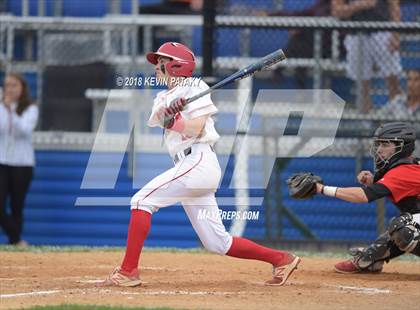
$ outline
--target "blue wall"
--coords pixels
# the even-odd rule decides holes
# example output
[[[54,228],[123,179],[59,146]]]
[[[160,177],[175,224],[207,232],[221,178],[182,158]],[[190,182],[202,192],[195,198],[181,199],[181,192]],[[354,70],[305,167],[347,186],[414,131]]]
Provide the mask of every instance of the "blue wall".
[[[125,155],[115,188],[111,190],[101,189],[80,189],[90,153],[86,152],[38,151],[36,155],[37,165],[35,169],[35,175],[27,199],[25,211],[25,224],[23,238],[32,244],[63,245],[67,244],[96,245],[124,245],[130,212],[129,199],[138,189],[133,189],[132,181],[127,175],[127,157]],[[153,225],[145,246],[196,247],[200,244],[181,206],[177,205],[170,208],[166,208],[161,210],[153,216]],[[140,181],[143,185],[172,164],[168,155],[156,154],[140,154],[141,162],[141,176]],[[126,197],[128,205],[120,206],[75,206],[77,197],[92,197]],[[92,177],[99,180],[110,173],[110,166],[118,160],[118,154],[105,154],[102,158],[103,169],[97,169]],[[262,213],[260,221],[255,223],[250,223],[247,233],[256,236],[262,236],[264,232],[263,225],[264,221]],[[232,196],[232,191],[227,188],[220,190],[219,196]],[[224,210],[234,210],[234,206],[224,206]],[[5,243],[6,239],[4,235],[0,235],[0,242]]]
[[[289,207],[316,235],[319,239],[324,240],[368,241],[376,238],[376,203],[364,204],[355,204],[325,197],[326,196],[317,196],[311,200],[300,201],[289,198],[287,192],[287,187],[283,181],[282,191],[285,205]],[[337,186],[346,187],[359,186],[355,176],[355,158],[344,158],[324,157],[322,158],[301,158],[293,159],[282,173],[282,179],[284,180],[291,174],[302,171],[310,171],[323,177],[324,183]],[[304,237],[286,220],[284,224],[286,228],[285,235],[292,239],[300,239]],[[386,216],[387,220],[398,213],[397,208],[387,200],[386,205]],[[372,171],[372,161],[365,158],[362,169],[368,170]]]
[[[32,244],[65,245],[124,245],[130,213],[128,203],[124,206],[75,206],[76,197],[104,196],[109,197],[127,197],[127,201],[136,191],[127,175],[127,157],[124,158],[115,188],[111,190],[93,189],[79,189],[90,154],[85,152],[39,151],[36,153],[37,163],[34,179],[27,200],[25,212],[25,224],[23,238]],[[312,171],[323,176],[326,183],[342,186],[355,186],[354,169],[355,161],[351,158],[314,158],[310,159],[293,159],[281,175],[282,181],[281,191],[285,199],[284,203],[323,240],[373,240],[376,235],[375,205],[358,205],[321,197],[306,201],[298,201],[287,198],[287,188],[284,180],[292,173],[299,171]],[[161,210],[153,216],[152,228],[145,246],[196,247],[200,244],[181,206],[174,206]],[[140,154],[142,173],[141,182],[145,183],[171,165],[169,156],[160,154]],[[252,210],[261,212],[258,221],[248,221],[245,236],[253,238],[263,238],[266,234],[264,207],[252,206]],[[233,160],[230,160],[217,197],[228,197],[233,195],[233,191],[227,188],[232,174]],[[287,219],[282,218],[284,239],[304,239],[303,235]],[[105,169],[98,169],[94,175],[99,179],[108,173],[109,166],[116,161],[118,154],[105,154],[102,164]],[[396,213],[395,207],[387,203],[387,214],[388,218]],[[264,195],[262,190],[251,190],[251,195],[256,196]],[[234,210],[234,206],[220,206],[224,210]],[[0,242],[6,242],[4,235],[0,235]],[[365,160],[365,168],[369,168],[369,161]],[[230,221],[225,221],[225,225],[230,228]],[[221,157],[220,161],[226,161],[227,157]],[[275,197],[268,197],[272,202]],[[257,157],[251,161],[259,161]]]

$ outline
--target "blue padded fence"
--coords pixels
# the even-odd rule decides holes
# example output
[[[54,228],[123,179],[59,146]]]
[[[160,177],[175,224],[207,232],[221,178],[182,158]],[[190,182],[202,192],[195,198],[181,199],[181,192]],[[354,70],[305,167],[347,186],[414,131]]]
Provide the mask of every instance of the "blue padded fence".
[[[63,245],[101,245],[120,246],[125,244],[126,233],[130,215],[129,206],[75,206],[76,197],[127,197],[127,202],[137,189],[133,188],[132,181],[127,175],[127,155],[124,159],[114,189],[81,189],[81,184],[90,154],[86,152],[36,151],[37,165],[25,208],[25,222],[23,238],[32,244]],[[372,240],[376,235],[376,215],[374,205],[358,205],[321,197],[306,201],[297,201],[288,198],[285,178],[293,172],[309,170],[322,175],[326,183],[344,186],[355,186],[354,169],[355,161],[351,158],[319,158],[299,159],[292,159],[281,175],[282,181],[281,189],[284,199],[284,204],[289,208],[322,240]],[[181,206],[177,205],[159,211],[153,217],[151,231],[146,246],[196,247],[200,244]],[[170,166],[169,156],[161,154],[140,154],[142,162],[141,184],[151,179]],[[260,211],[258,221],[248,221],[245,236],[259,239],[264,238],[266,232],[264,206],[251,206],[251,210]],[[300,232],[285,216],[282,220],[284,239],[298,240],[304,238]],[[219,197],[228,197],[234,194],[228,187],[232,173],[234,161],[231,159],[217,195]],[[100,178],[109,174],[109,167],[117,158],[118,154],[109,154],[103,155],[100,167],[104,169],[96,169],[93,176]],[[387,203],[387,218],[397,213],[394,206]],[[251,189],[251,196],[261,196],[265,192],[260,189]],[[236,210],[234,205],[219,206],[224,210]],[[0,234],[0,242],[6,242],[5,236]],[[225,219],[224,223],[228,229],[231,223]],[[365,168],[370,168],[367,159],[364,164]],[[221,162],[229,159],[221,156]],[[251,162],[261,160],[255,157]]]

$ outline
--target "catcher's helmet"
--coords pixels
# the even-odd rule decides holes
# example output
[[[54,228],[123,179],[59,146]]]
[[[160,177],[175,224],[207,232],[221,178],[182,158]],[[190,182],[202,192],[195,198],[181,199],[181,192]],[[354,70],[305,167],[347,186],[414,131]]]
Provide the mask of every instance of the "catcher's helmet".
[[[180,43],[174,42],[167,42],[160,46],[156,52],[149,52],[147,55],[147,60],[152,64],[156,65],[158,61],[158,57],[161,56],[167,57],[172,60],[166,64],[165,68],[171,76],[180,77],[191,77],[193,72],[195,68],[195,57],[193,53],[189,48],[184,45]]]
[[[377,128],[374,134],[374,139],[371,152],[375,162],[375,170],[376,172],[380,171],[385,172],[395,163],[399,160],[410,156],[413,152],[415,148],[416,132],[415,128],[411,124],[402,122],[393,122],[384,124]],[[379,146],[383,143],[393,143],[395,146],[395,152],[386,158],[383,157],[378,151]]]

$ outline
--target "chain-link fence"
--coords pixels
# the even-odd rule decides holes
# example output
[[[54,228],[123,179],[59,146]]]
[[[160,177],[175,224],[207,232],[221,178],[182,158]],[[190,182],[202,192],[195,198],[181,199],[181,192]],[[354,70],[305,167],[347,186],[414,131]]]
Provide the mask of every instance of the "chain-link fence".
[[[244,81],[232,98],[222,92],[214,94],[213,98],[219,109],[215,124],[222,137],[216,149],[228,167],[234,157],[241,173],[249,174],[245,185],[251,189],[243,195],[265,197],[265,238],[287,238],[349,239],[345,230],[361,228],[361,233],[350,234],[352,239],[371,240],[376,232],[375,216],[361,208],[325,200],[317,200],[312,212],[306,202],[286,201],[285,180],[289,174],[301,170],[311,170],[322,174],[328,183],[344,186],[355,185],[354,174],[362,169],[372,168],[367,156],[371,137],[375,128],[384,121],[401,120],[420,125],[420,34],[420,4],[416,1],[381,0],[370,6],[362,1],[291,0],[243,1],[217,1],[204,1],[203,13],[178,16],[174,11],[170,15],[148,15],[141,12],[138,16],[66,17],[60,20],[49,17],[26,17],[0,16],[0,57],[2,74],[13,71],[24,73],[43,112],[40,129],[44,131],[81,131],[94,133],[81,135],[43,132],[34,137],[39,147],[77,148],[85,150],[91,146],[101,120],[105,133],[117,134],[104,142],[117,140],[131,132],[134,112],[130,105],[123,105],[118,98],[106,109],[109,90],[125,88],[149,88],[137,84],[119,85],[118,78],[128,79],[153,75],[153,67],[145,61],[145,52],[156,49],[160,43],[171,40],[183,42],[192,48],[197,57],[197,75],[208,75],[208,63],[213,78],[222,78],[279,48],[284,49],[287,59],[272,70],[263,71]],[[140,133],[147,133],[148,152],[160,152],[161,133],[140,127]],[[246,149],[231,150],[235,142],[243,143],[243,135],[249,139]],[[318,90],[331,90],[341,98],[337,102]],[[337,205],[345,210],[342,216],[336,217]],[[157,90],[151,88],[144,106]],[[250,95],[241,93],[240,87],[250,88]],[[137,145],[145,141],[134,141],[131,146],[134,153]],[[91,88],[104,88],[103,92],[85,91]],[[379,210],[381,222],[383,227],[384,207]],[[355,225],[359,217],[363,218],[362,227]],[[140,124],[145,125],[145,111]],[[393,214],[389,205],[387,216]],[[268,188],[263,194],[260,188]],[[230,187],[228,180],[223,185]]]
[[[407,101],[407,80],[420,68],[419,51],[420,42],[419,31],[420,5],[414,1],[377,1],[375,5],[370,5],[368,1],[353,1],[361,4],[354,10],[351,1],[323,1],[303,0],[299,1],[231,1],[224,3],[223,14],[216,19],[214,53],[219,56],[232,57],[231,62],[241,63],[241,57],[261,57],[278,48],[282,48],[289,59],[278,69],[259,77],[257,81],[269,88],[295,89],[316,88],[331,88],[349,103],[357,104],[359,111],[367,112],[374,108],[386,107],[383,113],[394,113],[402,116],[418,113],[418,109]],[[400,108],[404,105],[409,105],[408,109]]]
[[[303,0],[295,1],[265,1],[218,1],[215,10],[216,17],[213,24],[214,39],[210,47],[212,53],[208,54],[203,41],[202,25],[203,20],[192,15],[179,20],[176,14],[148,18],[144,15],[132,22],[116,17],[98,22],[88,18],[61,23],[42,22],[43,18],[4,18],[0,26],[0,37],[1,65],[5,71],[23,71],[30,80],[35,97],[41,97],[45,88],[42,82],[42,76],[46,66],[66,66],[83,65],[95,62],[102,62],[110,65],[110,69],[124,75],[147,71],[143,53],[157,48],[160,43],[169,40],[179,40],[190,46],[199,57],[204,56],[204,64],[209,60],[205,56],[212,55],[214,74],[220,76],[244,66],[248,62],[263,56],[281,47],[289,58],[274,70],[256,75],[253,88],[310,89],[332,89],[346,101],[362,112],[368,112],[372,109],[383,114],[393,113],[402,117],[419,113],[411,99],[409,81],[414,80],[419,68],[420,49],[419,25],[420,5],[415,1],[377,1],[375,6],[362,5],[356,10],[348,11],[352,1]],[[82,11],[93,8],[84,8],[82,3],[76,4],[67,14],[74,14],[76,6]],[[103,87],[115,87],[115,81],[111,81]],[[41,102],[48,98],[37,98]]]
[[[315,171],[327,178],[327,183],[334,183],[343,186],[358,186],[354,176],[362,169],[372,169],[368,151],[374,130],[383,122],[398,120],[412,122],[419,132],[420,110],[419,100],[420,56],[420,4],[414,1],[225,1],[220,3],[214,22],[214,42],[211,47],[215,60],[212,72],[223,76],[260,58],[279,48],[284,49],[287,59],[275,69],[255,75],[252,81],[254,112],[250,117],[253,125],[260,126],[263,138],[269,140],[275,132],[284,132],[279,129],[282,119],[275,115],[282,110],[289,117],[284,134],[302,138],[293,142],[274,139],[282,154],[277,153],[277,159],[265,196],[267,237],[271,239],[286,238],[332,239],[367,238],[361,234],[347,231],[377,227],[377,231],[372,229],[370,239],[385,228],[385,218],[395,215],[396,208],[389,204],[378,203],[376,217],[356,207],[354,214],[349,214],[350,204],[325,201],[297,202],[288,198],[285,181],[289,174],[306,169]],[[346,102],[344,113],[340,117],[335,143],[318,155],[330,157],[325,163],[320,157],[312,157],[299,154],[309,143],[302,135],[302,115],[307,115],[307,110],[299,106],[297,102],[309,102],[312,107],[316,106],[320,98],[304,99],[303,89],[331,89]],[[334,118],[332,110],[325,101],[318,108],[324,119],[318,124],[315,118],[310,118],[310,137],[315,137],[328,127],[328,118]],[[264,93],[268,89],[288,89],[295,92],[293,99],[280,92],[271,96],[272,106]],[[289,102],[295,102],[295,115],[286,107]],[[338,215],[340,211],[335,210],[339,205],[346,214]],[[258,110],[263,120],[255,121]],[[367,224],[369,217],[378,221]],[[315,207],[317,211],[313,212],[306,208]],[[295,154],[288,157],[288,150]],[[255,166],[255,158],[250,165]]]

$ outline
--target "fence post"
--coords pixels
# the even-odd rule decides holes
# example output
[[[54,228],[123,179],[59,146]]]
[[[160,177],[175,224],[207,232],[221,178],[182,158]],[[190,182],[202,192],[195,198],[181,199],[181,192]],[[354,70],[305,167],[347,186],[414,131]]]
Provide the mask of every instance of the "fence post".
[[[385,215],[386,211],[385,204],[385,199],[380,199],[376,201],[376,205],[377,225],[377,235],[379,235],[385,232],[386,227],[385,222]]]
[[[249,187],[250,187],[248,178],[249,162],[249,152],[247,131],[252,109],[252,104],[249,97],[251,93],[253,79],[251,78],[239,80],[238,91],[238,97],[237,118],[236,116],[238,132],[237,133],[236,142],[234,146],[235,160],[235,167],[239,168],[234,170],[233,180],[234,182],[235,200],[236,210],[242,213],[248,211],[250,206],[249,197]],[[234,220],[229,232],[234,236],[242,236],[245,231],[247,223],[244,218]]]
[[[314,57],[315,61],[314,76],[314,82],[313,80],[314,89],[321,89],[322,87],[322,68],[321,64],[322,56],[322,30],[318,29],[317,28],[314,32]]]
[[[216,10],[213,1],[209,0],[204,0],[203,9],[203,23],[202,38],[203,36],[202,45],[202,54],[203,58],[202,71],[202,77],[211,77],[213,74],[213,50],[214,40],[215,20]]]

